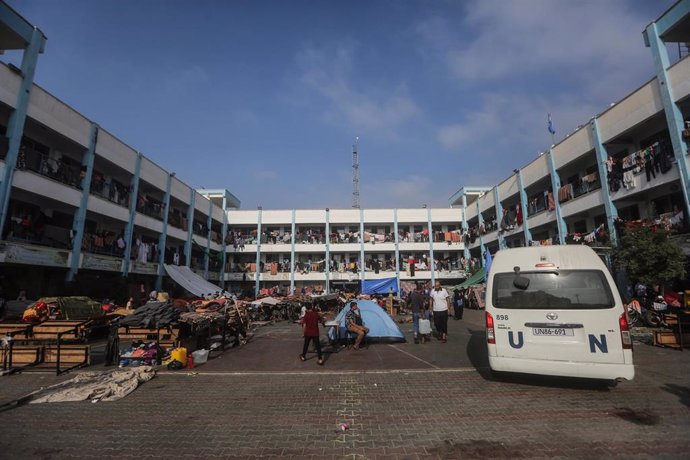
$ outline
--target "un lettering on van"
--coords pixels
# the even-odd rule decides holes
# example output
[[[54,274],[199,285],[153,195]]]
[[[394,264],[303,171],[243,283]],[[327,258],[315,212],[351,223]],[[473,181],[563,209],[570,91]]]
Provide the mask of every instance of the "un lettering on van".
[[[593,334],[588,335],[589,340],[590,352],[592,353],[596,353],[596,347],[603,353],[608,353],[608,349],[606,337],[604,334],[600,334],[599,339]]]
[[[608,353],[608,349],[606,337],[604,334],[601,334],[598,339],[594,334],[589,334],[588,336],[590,351],[592,353],[596,353],[598,349],[602,353]],[[517,349],[521,349],[524,345],[524,339],[523,332],[519,331],[517,333],[517,343],[515,340],[514,331],[509,331],[508,333],[509,343],[512,348]]]

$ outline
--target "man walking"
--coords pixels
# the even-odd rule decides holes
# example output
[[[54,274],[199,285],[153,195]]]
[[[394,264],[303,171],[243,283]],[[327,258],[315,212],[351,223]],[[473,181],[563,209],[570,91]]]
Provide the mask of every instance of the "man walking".
[[[450,297],[447,291],[441,287],[440,281],[436,281],[434,289],[430,293],[430,309],[432,313],[436,330],[439,335],[439,339],[443,342],[447,342],[447,332],[448,314],[450,307]]]
[[[412,311],[413,325],[414,343],[419,344],[419,323],[420,319],[427,319],[427,313],[425,305],[425,297],[419,284],[417,284],[414,291],[410,295],[408,300]],[[424,341],[424,336],[422,336],[422,341]]]

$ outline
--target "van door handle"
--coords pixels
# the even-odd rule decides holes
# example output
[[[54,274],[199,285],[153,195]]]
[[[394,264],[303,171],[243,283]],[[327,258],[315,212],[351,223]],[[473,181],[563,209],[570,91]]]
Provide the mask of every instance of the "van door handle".
[[[584,328],[583,324],[573,323],[535,323],[529,322],[525,323],[525,327],[536,328],[543,328],[576,329]]]

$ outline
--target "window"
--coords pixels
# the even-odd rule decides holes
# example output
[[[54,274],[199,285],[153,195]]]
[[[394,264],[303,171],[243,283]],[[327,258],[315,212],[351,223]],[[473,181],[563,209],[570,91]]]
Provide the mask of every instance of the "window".
[[[493,304],[495,308],[516,309],[603,309],[611,308],[615,305],[613,295],[602,271],[596,270],[557,270],[548,272],[522,272],[518,275],[511,273],[500,273],[495,275],[493,283]],[[528,282],[525,289],[524,285],[517,287],[514,281],[518,278],[525,278]]]

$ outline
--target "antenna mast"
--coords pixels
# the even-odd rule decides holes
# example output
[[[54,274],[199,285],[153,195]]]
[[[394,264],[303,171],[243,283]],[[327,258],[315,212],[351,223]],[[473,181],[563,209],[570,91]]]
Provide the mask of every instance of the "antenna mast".
[[[353,184],[352,201],[352,208],[359,209],[360,207],[359,179],[359,165],[358,142],[359,137],[356,137],[355,144],[353,145],[352,164],[352,180]]]

